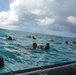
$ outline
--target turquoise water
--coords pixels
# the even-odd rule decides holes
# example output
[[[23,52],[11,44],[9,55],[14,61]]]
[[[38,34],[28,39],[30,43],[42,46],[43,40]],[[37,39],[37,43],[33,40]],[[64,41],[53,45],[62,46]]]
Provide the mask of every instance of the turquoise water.
[[[76,45],[74,45],[71,43],[73,39],[73,38],[66,37],[54,36],[41,34],[27,33],[29,32],[25,33],[27,32],[12,31],[4,30],[0,29],[0,57],[1,55],[4,59],[4,67],[0,69],[0,73],[10,72],[13,71],[26,69],[38,67],[42,66],[51,65],[52,65],[60,63],[72,61],[76,60]],[[39,50],[41,49],[31,50],[29,49],[32,45],[33,42],[35,42],[39,45],[37,46],[41,45],[45,45],[46,43],[50,43],[50,49],[48,50]],[[9,36],[9,35],[16,39],[16,41],[14,40],[12,41],[6,40],[6,37]],[[31,38],[26,37],[30,35],[33,36],[37,37],[36,38],[36,40],[34,40]],[[66,39],[68,42],[69,40],[69,44],[65,44]],[[51,39],[54,39],[54,42],[50,42]]]

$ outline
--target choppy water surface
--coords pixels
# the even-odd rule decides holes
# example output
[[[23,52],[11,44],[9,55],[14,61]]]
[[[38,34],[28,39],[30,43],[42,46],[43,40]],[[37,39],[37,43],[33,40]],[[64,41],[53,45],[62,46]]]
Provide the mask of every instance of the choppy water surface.
[[[38,34],[29,33],[16,31],[12,31],[4,30],[0,29],[0,57],[1,55],[4,59],[4,67],[0,69],[0,73],[3,73],[13,71],[26,69],[38,67],[43,66],[56,64],[64,62],[68,62],[71,61],[76,60],[76,45],[74,45],[71,43],[73,39],[74,38],[70,38],[66,37],[68,38],[63,37],[55,36],[48,35]],[[27,48],[31,47],[33,42],[35,42],[39,45],[37,46],[41,45],[45,45],[46,43],[50,43],[50,49],[48,50],[41,50],[39,49],[35,50],[31,50]],[[16,42],[15,40],[13,41],[6,40],[6,37],[9,36],[9,35],[16,39]],[[33,36],[37,37],[36,38],[36,40],[34,40],[31,38],[26,37],[30,35]],[[69,40],[69,44],[65,44],[66,39],[68,42]],[[50,42],[51,39],[54,39],[54,42]]]

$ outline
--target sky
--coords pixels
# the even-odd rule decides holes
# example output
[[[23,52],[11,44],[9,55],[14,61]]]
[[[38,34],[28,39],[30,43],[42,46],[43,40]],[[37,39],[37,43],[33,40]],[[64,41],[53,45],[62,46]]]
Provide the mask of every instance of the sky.
[[[56,35],[67,36],[71,36],[76,37],[76,0],[0,0],[0,28],[7,29],[16,30],[25,31],[38,33],[49,34]]]

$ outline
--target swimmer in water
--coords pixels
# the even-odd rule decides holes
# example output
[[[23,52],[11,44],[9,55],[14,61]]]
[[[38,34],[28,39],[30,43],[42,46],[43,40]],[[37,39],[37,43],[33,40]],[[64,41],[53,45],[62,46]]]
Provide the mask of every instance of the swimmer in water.
[[[48,48],[49,50],[50,45],[49,47],[49,43],[48,42],[45,46],[46,51]]]
[[[32,35],[32,39],[36,40],[37,39],[33,36]]]
[[[32,49],[36,49],[37,47],[37,43],[33,43],[32,47],[34,48]]]
[[[52,42],[54,42],[54,40],[49,40]]]
[[[10,36],[6,38],[8,39],[6,40],[13,40],[11,36]]]
[[[68,44],[68,41],[64,42],[67,44]]]
[[[45,46],[41,45],[40,46],[39,48],[42,49],[48,50],[50,46],[49,47],[49,43],[45,43],[47,44]]]
[[[26,36],[29,38],[31,38],[31,36]]]
[[[14,39],[10,36],[5,39],[10,40],[16,40]]]
[[[76,39],[75,37],[72,43],[75,44],[76,44]]]

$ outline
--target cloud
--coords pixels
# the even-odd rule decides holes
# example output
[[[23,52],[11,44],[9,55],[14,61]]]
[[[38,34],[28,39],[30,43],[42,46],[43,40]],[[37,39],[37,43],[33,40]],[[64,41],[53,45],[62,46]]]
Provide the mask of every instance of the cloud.
[[[55,23],[55,19],[54,18],[50,18],[46,17],[43,19],[37,19],[39,25],[43,26],[50,25]]]
[[[48,1],[44,0],[13,0],[9,5],[9,10],[0,12],[0,27],[6,28],[6,26],[10,26],[10,27],[12,30],[11,26],[13,26],[20,30],[25,30],[25,29],[27,30],[36,32],[37,29],[37,33],[40,28],[42,33],[44,30],[43,28],[45,27],[45,30],[48,30],[50,32],[52,31],[50,30],[55,31],[61,31],[59,32],[63,31],[62,32],[66,31],[67,32],[71,32],[76,33],[76,16],[75,18],[76,14],[76,0],[70,0],[72,1],[68,0],[46,0]]]
[[[41,19],[41,18],[46,16],[46,11],[44,10],[45,6],[44,8],[45,2],[44,0],[40,0],[36,1],[37,0],[30,0],[30,3],[29,0],[14,0],[13,2],[9,4],[9,6],[10,10],[6,11],[4,11],[0,12],[0,16],[1,14],[0,19],[0,24],[6,25],[4,24],[9,25],[20,25],[24,24],[22,25],[27,24],[34,23],[32,25],[36,23],[37,24],[35,19]],[[50,0],[52,1],[54,0]]]
[[[33,14],[40,15],[45,14],[45,11],[43,11],[39,9],[34,9],[36,10],[32,10],[31,13]]]
[[[73,24],[76,25],[76,17],[72,16],[68,16],[67,19],[68,22]]]
[[[1,13],[0,11],[0,24],[6,24],[8,16],[8,12],[6,12],[2,11]]]
[[[4,11],[0,12],[0,24],[3,25],[13,25],[18,23],[18,18],[15,13],[15,11],[9,11],[5,12],[7,11]]]

